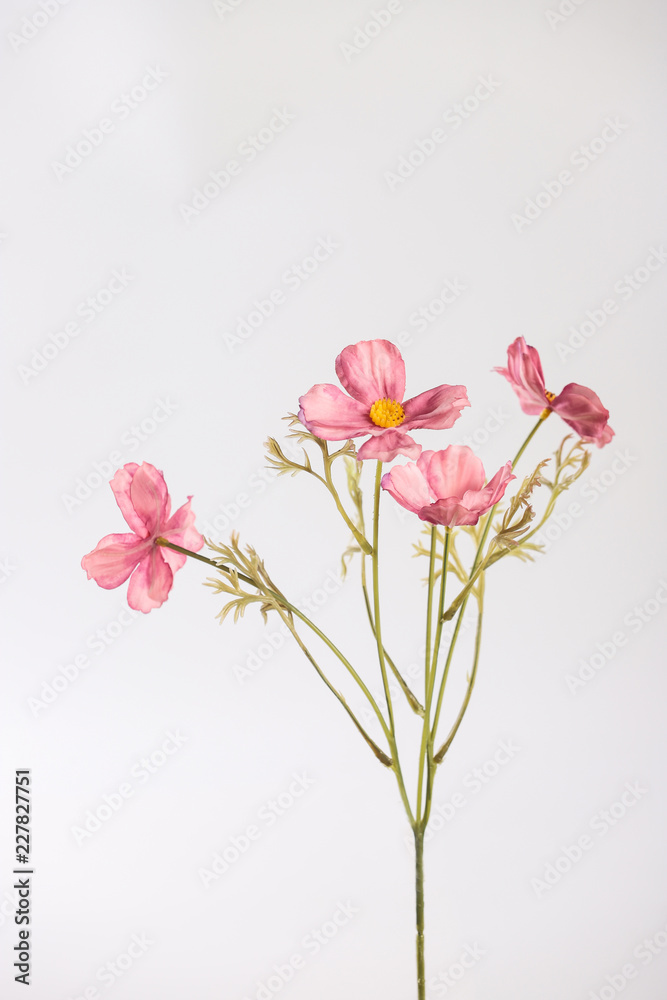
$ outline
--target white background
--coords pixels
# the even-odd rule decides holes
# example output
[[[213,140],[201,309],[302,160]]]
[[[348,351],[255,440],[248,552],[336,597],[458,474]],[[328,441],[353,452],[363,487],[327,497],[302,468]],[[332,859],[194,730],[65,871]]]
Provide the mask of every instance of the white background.
[[[491,372],[520,333],[540,350],[551,391],[573,380],[596,389],[617,433],[572,492],[580,515],[553,527],[547,553],[530,566],[508,559],[490,573],[480,675],[471,708],[435,787],[434,835],[426,850],[429,995],[483,1000],[658,999],[667,981],[667,955],[644,950],[645,938],[665,945],[664,602],[664,265],[653,271],[665,239],[664,160],[665,10],[657,0],[564,2],[469,2],[396,1],[388,24],[387,3],[264,0],[70,3],[5,1],[1,9],[4,161],[1,223],[4,284],[2,611],[3,615],[0,977],[3,997],[24,995],[13,981],[13,771],[33,768],[33,1000],[167,998],[415,997],[412,858],[397,789],[298,651],[277,637],[271,656],[259,614],[218,626],[219,599],[202,586],[206,568],[192,562],[178,574],[167,604],[146,616],[126,617],[125,587],[108,593],[87,582],[79,561],[103,535],[126,528],[106,483],[118,463],[147,460],[163,470],[176,507],[191,493],[199,524],[223,540],[233,527],[265,557],[270,572],[294,601],[319,595],[318,624],[338,638],[377,692],[378,682],[354,565],[344,588],[335,581],[348,533],[316,482],[284,478],[262,487],[263,443],[312,383],[335,381],[333,359],[346,344],[381,336],[403,346],[410,396],[442,382],[466,384],[472,404],[452,431],[417,434],[426,448],[471,438],[490,475],[515,452],[531,425],[504,379]],[[423,639],[423,568],[410,558],[419,527],[383,498],[387,644],[405,669],[418,662]],[[253,823],[262,835],[206,890],[199,873]],[[548,890],[534,882],[586,833],[594,845]],[[128,780],[133,793],[95,833],[82,839],[75,830]],[[523,473],[555,448],[567,428],[554,415],[529,447]],[[322,240],[336,248],[296,290],[282,277]],[[313,781],[271,826],[257,814],[290,787],[295,773]],[[235,333],[239,323],[277,288],[286,298],[245,340]],[[88,323],[85,303],[124,269],[126,286]],[[438,297],[447,281],[465,289],[419,329],[412,314]],[[643,790],[604,835],[598,814],[619,800],[628,782]],[[294,116],[251,161],[242,143],[274,122]],[[306,936],[344,913],[355,912],[316,955]],[[462,645],[448,711],[455,712],[469,661],[469,634]],[[480,956],[451,989],[447,983],[466,947]],[[210,178],[232,159],[241,167],[222,191]],[[283,985],[275,972],[298,953],[305,964]],[[502,740],[520,749],[500,768],[490,764]],[[112,124],[96,146],[78,145],[104,118]],[[136,764],[155,753],[163,764],[143,782]],[[125,956],[133,934],[152,942],[131,964]],[[402,705],[398,717],[410,754],[414,720]],[[170,730],[187,739],[165,759],[159,752]],[[470,772],[484,766],[495,775],[476,793]],[[458,791],[466,802],[448,822],[446,805]],[[590,680],[573,691],[566,681],[583,667]]]

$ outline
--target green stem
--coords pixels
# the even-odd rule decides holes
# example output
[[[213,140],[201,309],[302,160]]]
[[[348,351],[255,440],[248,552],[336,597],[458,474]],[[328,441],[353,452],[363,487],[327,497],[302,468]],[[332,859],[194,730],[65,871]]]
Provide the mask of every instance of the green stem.
[[[463,703],[456,719],[447,738],[434,757],[434,762],[436,765],[441,763],[459,728],[469,705],[477,674],[481,642],[483,610],[483,598],[480,598],[480,602],[476,634],[473,665]]]
[[[442,678],[441,679],[435,713],[431,730],[431,740],[433,745],[435,739],[440,715],[445,688],[454,651],[462,623],[468,598],[466,598],[463,603],[459,611],[453,635],[450,644]]]
[[[301,639],[289,616],[280,610],[279,615],[289,630],[302,651],[326,685],[342,705],[363,737],[370,747],[377,758],[386,766],[391,768],[392,760],[377,745],[366,731],[350,708],[342,694],[333,686]]]
[[[332,496],[338,510],[346,524],[350,529],[361,549],[365,553],[371,555],[372,551],[371,545],[362,533],[353,522],[345,510],[337,490],[333,482],[331,471],[331,463],[338,453],[329,456],[327,443],[323,441],[319,443],[323,453],[325,478],[324,482]]]
[[[424,837],[424,828],[420,826],[415,826],[414,831],[416,865],[415,863],[416,886],[416,937],[417,971],[418,1000],[425,1000],[426,995],[425,972],[424,937],[424,868],[423,859]]]
[[[154,542],[159,546],[166,547],[212,566],[216,569],[224,572],[232,576],[233,570],[229,567],[209,558],[175,544],[162,537],[157,537]],[[256,583],[250,578],[240,573],[236,573],[239,579],[256,587]]]
[[[423,783],[429,739],[430,713],[430,702],[429,693],[432,687],[431,678],[431,650],[432,612],[437,540],[437,527],[434,523],[431,527],[427,605],[425,655],[425,709],[419,760],[417,790],[416,816],[419,823],[422,813]]]

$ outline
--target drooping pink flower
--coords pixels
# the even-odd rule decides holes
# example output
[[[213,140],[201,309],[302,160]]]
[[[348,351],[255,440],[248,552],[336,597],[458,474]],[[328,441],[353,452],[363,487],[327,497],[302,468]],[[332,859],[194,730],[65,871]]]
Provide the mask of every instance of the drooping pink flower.
[[[547,391],[540,358],[536,349],[528,344],[521,335],[508,348],[508,368],[497,367],[492,369],[504,376],[517,394],[522,410],[528,415],[538,415],[546,409],[555,411],[584,441],[593,442],[600,448],[610,442],[615,433],[608,425],[609,411],[604,407],[596,393],[584,386],[571,382],[557,395]]]
[[[120,510],[132,532],[106,535],[92,551],[83,557],[81,564],[87,575],[105,589],[113,589],[121,585],[131,576],[128,592],[128,603],[131,608],[146,613],[160,606],[167,598],[173,583],[173,574],[186,562],[186,555],[156,544],[158,536],[192,551],[198,551],[204,544],[204,539],[194,526],[194,514],[190,508],[191,497],[170,517],[171,502],[162,472],[146,461],[140,467],[137,463],[129,463],[117,471],[110,483]]]
[[[316,384],[300,399],[299,420],[312,433],[321,439],[336,441],[371,435],[358,451],[359,459],[378,459],[387,463],[400,454],[415,459],[422,449],[406,431],[420,428],[441,429],[451,428],[460,415],[460,411],[469,404],[465,386],[440,385],[404,402],[405,384],[405,364],[398,349],[387,340],[361,341],[345,348],[336,359],[335,366],[337,376],[349,395],[333,384]]]
[[[423,451],[417,462],[395,467],[382,477],[381,484],[402,506],[418,515],[421,520],[450,527],[461,525],[473,525],[502,498],[509,482],[516,477],[512,474],[510,461],[501,467],[485,486],[485,474],[482,462],[468,446],[451,445],[442,451]]]

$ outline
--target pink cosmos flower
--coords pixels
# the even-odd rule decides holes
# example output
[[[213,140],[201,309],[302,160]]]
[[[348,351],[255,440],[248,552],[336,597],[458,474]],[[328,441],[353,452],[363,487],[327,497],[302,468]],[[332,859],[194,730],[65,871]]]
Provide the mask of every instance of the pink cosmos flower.
[[[400,454],[416,459],[422,449],[406,431],[420,428],[443,429],[450,428],[458,418],[462,408],[470,405],[465,387],[441,385],[403,402],[405,390],[405,364],[398,349],[387,340],[371,340],[348,346],[338,356],[335,363],[336,374],[349,396],[332,384],[316,384],[300,399],[299,420],[312,433],[321,439],[336,441],[371,435],[358,451],[359,459],[377,459],[387,463]]]
[[[162,472],[147,462],[141,464],[129,463],[117,471],[110,483],[119,507],[132,532],[106,535],[94,549],[83,557],[81,564],[89,579],[93,579],[104,589],[117,588],[131,576],[128,592],[128,603],[131,608],[146,613],[162,605],[171,590],[174,572],[183,566],[188,556],[156,544],[156,538],[162,537],[182,547],[197,551],[204,545],[204,540],[194,525],[194,514],[190,508],[191,497],[170,517],[171,502]]]
[[[541,362],[538,352],[534,347],[528,345],[521,335],[508,347],[508,368],[497,367],[492,369],[504,376],[517,394],[522,410],[528,415],[538,415],[546,409],[555,411],[584,441],[594,442],[599,448],[610,442],[615,433],[608,425],[609,410],[605,409],[598,396],[589,388],[573,383],[567,384],[558,396],[546,390]]]
[[[452,445],[442,451],[423,451],[416,463],[410,462],[403,466],[396,466],[382,477],[381,484],[402,506],[418,515],[421,520],[450,527],[476,524],[480,516],[485,513],[502,498],[509,482],[516,477],[511,473],[511,462],[507,462],[484,487],[485,475],[482,462],[468,446]]]

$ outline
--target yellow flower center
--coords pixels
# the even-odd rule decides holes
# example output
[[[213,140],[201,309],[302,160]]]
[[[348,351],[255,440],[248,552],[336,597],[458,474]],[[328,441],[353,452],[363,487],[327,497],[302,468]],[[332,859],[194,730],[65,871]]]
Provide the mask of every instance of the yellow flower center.
[[[556,398],[556,394],[552,392],[545,390],[545,394],[548,401],[551,402]]]
[[[370,418],[376,425],[385,428],[398,426],[405,420],[405,412],[400,403],[394,400],[386,398],[382,398],[373,403],[370,410]]]

